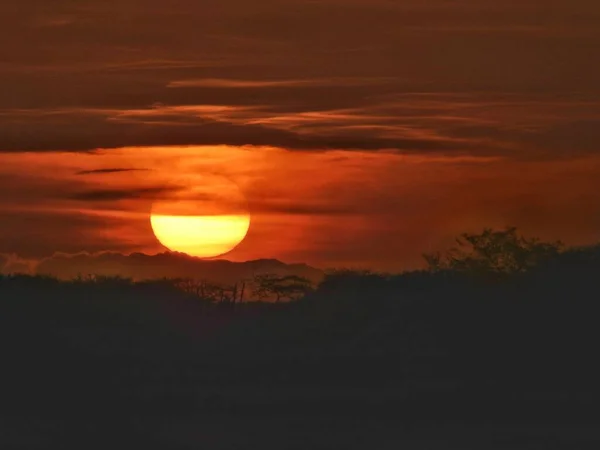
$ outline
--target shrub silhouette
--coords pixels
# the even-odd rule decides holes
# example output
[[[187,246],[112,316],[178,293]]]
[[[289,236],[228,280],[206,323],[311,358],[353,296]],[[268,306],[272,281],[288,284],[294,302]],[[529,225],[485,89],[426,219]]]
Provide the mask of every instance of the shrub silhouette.
[[[554,259],[560,254],[563,247],[562,242],[543,242],[536,238],[527,238],[519,234],[516,227],[509,227],[504,230],[495,230],[487,228],[478,234],[463,233],[456,241],[459,247],[454,247],[442,253],[423,254],[429,270],[434,272],[444,270],[449,270],[483,276],[504,276],[527,272],[528,270]]]
[[[312,287],[310,282],[307,278],[295,275],[278,276],[271,274],[260,274],[255,276],[253,281],[254,285],[253,293],[259,300],[274,298],[278,304],[281,300],[297,300],[301,298],[311,291]]]

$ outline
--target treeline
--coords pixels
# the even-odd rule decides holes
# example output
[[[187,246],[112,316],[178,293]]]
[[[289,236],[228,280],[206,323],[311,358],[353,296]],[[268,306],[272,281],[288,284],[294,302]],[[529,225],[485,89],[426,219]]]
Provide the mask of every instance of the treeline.
[[[58,287],[78,289],[127,290],[138,289],[143,292],[153,288],[158,290],[153,292],[167,292],[177,297],[186,296],[202,302],[225,305],[230,304],[242,303],[246,301],[271,301],[275,302],[297,300],[314,290],[314,286],[309,279],[296,275],[278,275],[269,273],[261,274],[229,284],[193,278],[165,278],[136,281],[126,277],[89,274],[85,276],[80,275],[70,280],[60,280],[54,277],[41,275],[16,274],[0,274],[0,288],[7,288],[54,289]]]
[[[503,230],[486,229],[477,234],[466,233],[457,238],[456,246],[444,251],[424,255],[426,269],[395,274],[340,269],[328,271],[322,281],[315,286],[309,279],[296,275],[260,274],[228,284],[192,278],[167,278],[138,281],[123,277],[88,274],[66,281],[47,276],[18,274],[0,275],[0,291],[4,296],[19,295],[46,300],[56,297],[82,296],[88,298],[102,298],[107,302],[123,297],[155,299],[162,297],[174,302],[192,300],[206,306],[234,307],[242,303],[263,302],[288,302],[326,297],[334,294],[355,297],[360,293],[366,303],[373,297],[395,293],[433,292],[437,290],[463,295],[468,289],[490,287],[499,294],[510,286],[537,283],[539,288],[551,286],[556,294],[556,284],[573,289],[573,293],[587,283],[593,283],[600,267],[600,245],[574,248],[567,248],[560,242],[544,242],[537,239],[524,237],[514,227]]]

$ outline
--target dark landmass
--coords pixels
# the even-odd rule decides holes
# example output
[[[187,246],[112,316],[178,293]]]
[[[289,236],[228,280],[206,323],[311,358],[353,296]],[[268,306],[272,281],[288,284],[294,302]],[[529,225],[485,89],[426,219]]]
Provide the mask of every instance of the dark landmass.
[[[566,250],[525,271],[472,273],[458,267],[431,266],[429,270],[395,275],[341,271],[332,273],[300,300],[282,303],[207,301],[167,280],[133,282],[115,277],[64,281],[38,276],[4,276],[0,281],[0,351],[3,359],[0,412],[0,449],[24,448],[265,449],[600,449],[600,365],[596,363],[600,334],[600,247]]]
[[[324,275],[322,271],[304,264],[287,264],[275,259],[263,259],[244,262],[234,262],[220,259],[206,260],[189,256],[181,253],[167,252],[154,255],[135,253],[128,255],[107,252],[98,254],[56,255],[40,262],[35,269],[36,274],[52,276],[63,279],[69,279],[79,276],[86,276],[90,274],[106,276],[119,276],[139,280],[158,278],[198,278],[212,282],[225,283],[231,283],[252,278],[255,274],[268,273],[283,275],[296,275],[305,277],[314,282],[320,281]]]

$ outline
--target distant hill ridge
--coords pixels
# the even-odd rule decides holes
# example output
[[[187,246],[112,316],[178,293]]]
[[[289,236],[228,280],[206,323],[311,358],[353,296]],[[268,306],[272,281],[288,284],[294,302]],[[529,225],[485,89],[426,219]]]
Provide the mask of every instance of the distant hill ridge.
[[[287,264],[276,259],[260,259],[241,262],[236,262],[223,259],[202,259],[175,252],[167,252],[151,255],[140,253],[125,254],[110,252],[96,254],[85,254],[65,255],[59,254],[41,261],[35,269],[35,273],[42,275],[49,275],[63,279],[70,279],[81,275],[85,276],[89,274],[111,276],[121,276],[131,278],[135,280],[155,278],[188,278],[203,279],[216,282],[230,282],[250,278],[256,274],[269,273],[285,275],[292,274],[302,276],[314,281],[320,280],[323,275],[323,271],[302,263]]]

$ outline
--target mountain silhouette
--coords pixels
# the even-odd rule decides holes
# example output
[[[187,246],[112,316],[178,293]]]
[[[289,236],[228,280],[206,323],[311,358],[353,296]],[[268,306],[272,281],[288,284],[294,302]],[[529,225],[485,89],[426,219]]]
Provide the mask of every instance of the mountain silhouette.
[[[175,252],[166,252],[154,255],[149,255],[141,253],[124,254],[111,252],[97,254],[90,254],[84,253],[72,255],[65,255],[59,254],[41,261],[35,269],[35,274],[52,276],[62,279],[69,279],[79,276],[95,275],[128,277],[137,280],[159,278],[188,278],[201,279],[214,282],[225,283],[251,278],[258,274],[270,273],[280,275],[299,275],[317,283],[323,276],[323,272],[319,269],[303,264],[287,264],[275,259],[261,259],[242,262],[235,262],[223,259],[206,260]]]

